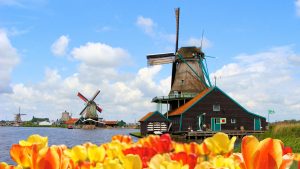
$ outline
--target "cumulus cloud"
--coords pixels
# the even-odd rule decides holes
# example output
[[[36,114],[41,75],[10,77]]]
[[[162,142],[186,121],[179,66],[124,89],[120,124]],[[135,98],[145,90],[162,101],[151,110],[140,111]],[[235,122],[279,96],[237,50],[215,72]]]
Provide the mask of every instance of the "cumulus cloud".
[[[124,63],[124,60],[130,55],[124,49],[120,48],[115,48],[103,43],[95,43],[89,42],[83,46],[81,46],[72,50],[71,54],[74,58],[79,60],[91,66],[109,67],[113,67],[119,65],[120,63]]]
[[[0,73],[0,93],[5,92],[9,92],[10,89],[9,84],[10,86],[11,73],[13,69],[19,62],[19,56],[16,49],[11,45],[10,41],[7,36],[6,32],[0,29]]]
[[[64,56],[66,53],[67,48],[68,48],[69,41],[70,41],[68,37],[64,35],[60,36],[52,45],[51,48],[51,52],[56,56]]]
[[[300,0],[296,0],[295,3],[297,16],[299,16],[300,18]]]
[[[300,105],[300,82],[299,73],[300,67],[299,63],[300,55],[295,53],[290,46],[271,48],[270,50],[254,54],[242,54],[236,57],[236,62],[225,65],[222,68],[211,74],[211,79],[215,76],[218,78],[217,85],[249,110],[260,115],[267,116],[267,109],[274,109],[277,113],[271,119],[272,121],[286,119],[300,119],[300,113],[299,109]]]
[[[133,122],[140,119],[146,112],[155,110],[155,104],[151,104],[151,99],[157,95],[167,94],[170,89],[170,77],[156,81],[157,75],[161,70],[162,66],[157,66],[141,68],[134,73],[119,71],[120,63],[130,62],[129,55],[124,49],[112,47],[106,44],[89,42],[72,50],[71,55],[80,62],[78,68],[73,75],[65,77],[61,76],[58,70],[49,68],[45,68],[44,80],[33,84],[13,84],[11,94],[0,95],[0,100],[4,103],[0,105],[0,109],[10,112],[15,112],[16,107],[22,106],[22,111],[29,115],[23,119],[30,119],[33,115],[37,117],[48,117],[54,120],[60,118],[62,112],[65,110],[72,112],[74,117],[79,117],[79,113],[85,105],[76,95],[78,90],[88,98],[92,96],[97,89],[101,90],[100,95],[96,98],[96,102],[103,108],[103,112],[101,116],[109,120],[124,120],[128,122]],[[8,119],[13,119],[13,114],[9,115]]]
[[[206,38],[204,36],[203,40],[202,38],[197,39],[199,38],[190,37],[192,38],[190,38],[186,41],[184,43],[185,46],[193,46],[200,47],[201,45],[201,40],[202,42],[202,48],[210,48],[212,45],[211,41],[210,41]]]
[[[150,35],[154,35],[154,29],[153,31],[155,24],[151,18],[147,18],[142,16],[139,16],[136,21],[137,26],[138,26],[144,30],[146,34]]]

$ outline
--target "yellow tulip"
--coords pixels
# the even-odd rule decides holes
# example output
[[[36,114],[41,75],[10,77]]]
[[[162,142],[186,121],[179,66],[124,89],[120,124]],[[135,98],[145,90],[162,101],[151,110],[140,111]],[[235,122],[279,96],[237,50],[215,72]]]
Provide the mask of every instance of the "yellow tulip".
[[[231,137],[233,138],[229,139],[228,135],[224,133],[219,132],[210,137],[205,139],[204,142],[208,149],[209,150],[210,150],[212,154],[218,155],[225,155],[227,156],[231,154],[233,150],[235,141],[236,141],[236,137]]]
[[[233,158],[229,157],[227,158],[223,156],[218,155],[218,156],[215,157],[212,161],[213,166],[217,168],[221,168],[234,169],[240,169],[239,165],[240,164],[236,162]]]
[[[149,165],[149,169],[189,169],[189,165],[188,164],[184,165],[180,162],[172,160],[171,159],[169,155],[170,154],[157,154],[150,160]]]
[[[73,160],[75,163],[84,161],[86,160],[88,156],[87,151],[85,147],[81,145],[77,145],[72,148],[73,149],[68,149],[64,151],[64,154]]]
[[[87,148],[88,156],[88,158],[90,162],[95,163],[99,162],[103,162],[103,161],[105,157],[105,148],[103,146],[91,145]]]
[[[104,162],[103,167],[105,169],[124,169],[120,163],[121,162],[117,159],[113,159],[115,160],[108,160]]]
[[[195,168],[196,169],[214,169],[214,167],[210,162],[206,161],[202,162],[201,163],[196,165]]]
[[[34,144],[38,145],[38,150],[42,149],[44,147],[48,147],[48,137],[43,137],[39,135],[35,134],[30,136],[26,139],[28,140],[21,140],[19,141],[19,145],[24,146],[30,146]]]
[[[139,156],[137,155],[135,155],[129,154],[125,156],[124,159],[123,165],[124,169],[141,169],[142,167],[142,162]]]

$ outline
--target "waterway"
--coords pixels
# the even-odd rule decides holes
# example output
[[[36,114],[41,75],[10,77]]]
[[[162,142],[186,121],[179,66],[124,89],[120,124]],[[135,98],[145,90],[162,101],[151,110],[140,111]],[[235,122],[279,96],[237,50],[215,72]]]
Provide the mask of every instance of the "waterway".
[[[9,151],[12,144],[17,144],[21,140],[27,139],[27,137],[33,134],[38,134],[42,136],[48,136],[48,142],[49,146],[53,145],[57,145],[64,144],[69,147],[87,142],[91,142],[95,144],[99,145],[103,143],[110,142],[112,136],[118,134],[129,135],[130,132],[136,132],[140,130],[134,129],[105,129],[100,128],[93,130],[72,129],[60,128],[31,127],[0,127],[0,162],[6,162],[9,164],[15,164],[10,157]],[[137,138],[133,137],[133,141],[137,141]]]

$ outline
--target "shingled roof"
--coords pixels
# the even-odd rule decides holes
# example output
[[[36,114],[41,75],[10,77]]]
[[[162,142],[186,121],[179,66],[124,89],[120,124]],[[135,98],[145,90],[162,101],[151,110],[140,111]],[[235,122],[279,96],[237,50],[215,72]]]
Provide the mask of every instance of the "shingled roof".
[[[232,101],[235,103],[246,112],[253,115],[258,117],[265,118],[265,117],[259,115],[254,113],[250,112],[242,106],[236,101],[233,99],[228,95],[216,86],[210,88],[208,88],[201,92],[191,100],[185,104],[181,106],[177,109],[172,112],[169,113],[168,116],[173,116],[180,115],[185,112],[192,106],[207,95],[208,94],[215,89],[216,89],[222,93]]]
[[[168,116],[174,116],[179,115],[183,113],[195,103],[200,99],[210,92],[213,88],[208,88],[204,90],[197,95],[192,99],[185,104],[181,106],[177,109],[172,112],[169,113]]]

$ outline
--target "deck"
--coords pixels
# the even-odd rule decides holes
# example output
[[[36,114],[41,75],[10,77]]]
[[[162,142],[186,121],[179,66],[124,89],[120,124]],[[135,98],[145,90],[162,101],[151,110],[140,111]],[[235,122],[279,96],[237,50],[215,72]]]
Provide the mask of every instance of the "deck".
[[[183,132],[176,132],[171,134],[176,135],[184,139],[191,140],[189,139],[193,139],[197,140],[200,139],[200,140],[204,139],[208,137],[210,137],[217,133],[218,131],[187,131]],[[233,130],[223,130],[220,132],[223,132],[227,134],[230,137],[237,136],[235,137],[241,138],[247,135],[261,134],[265,132],[266,131],[261,131],[247,130],[243,131]]]

